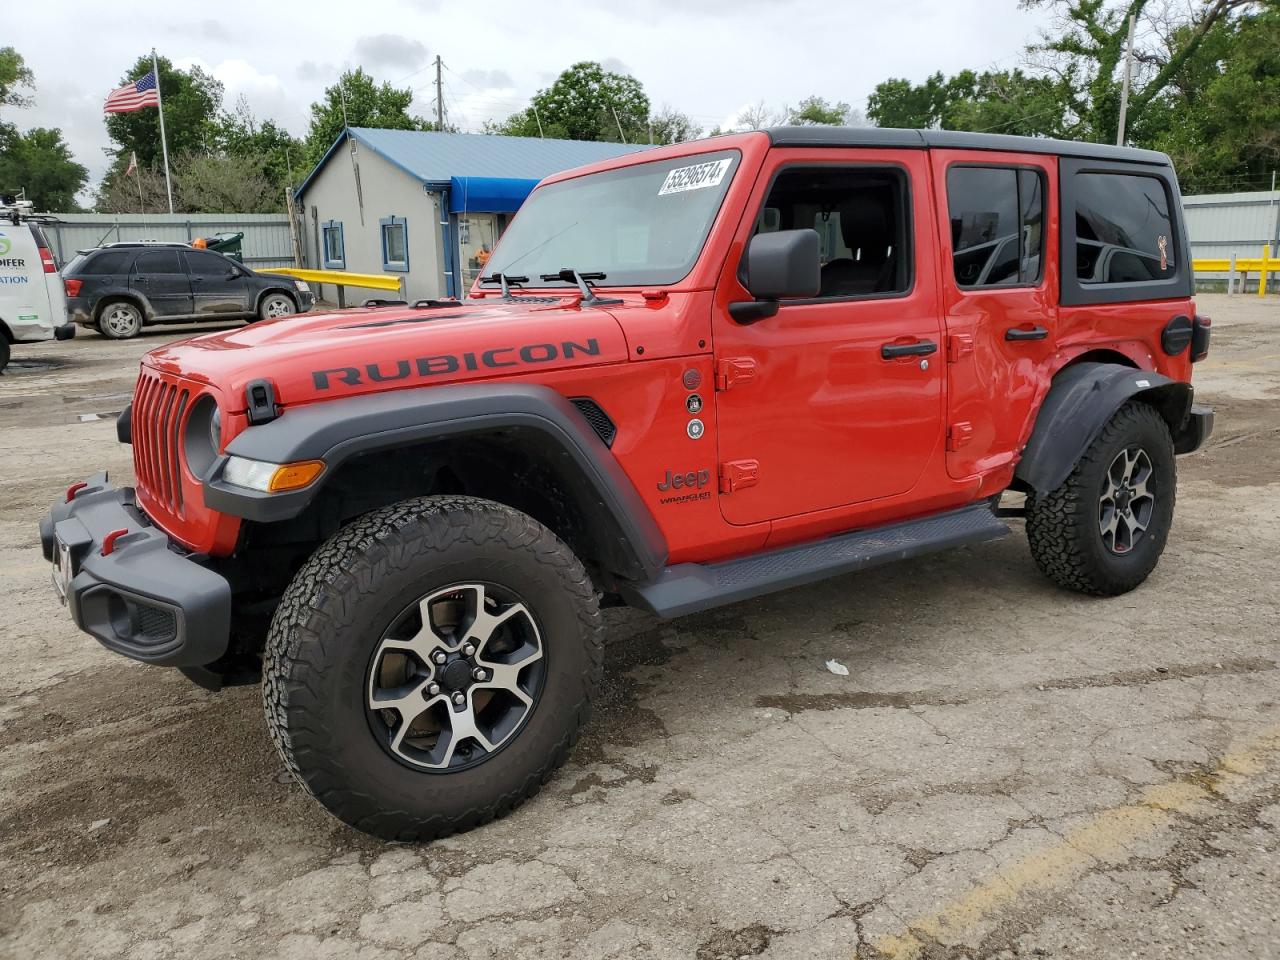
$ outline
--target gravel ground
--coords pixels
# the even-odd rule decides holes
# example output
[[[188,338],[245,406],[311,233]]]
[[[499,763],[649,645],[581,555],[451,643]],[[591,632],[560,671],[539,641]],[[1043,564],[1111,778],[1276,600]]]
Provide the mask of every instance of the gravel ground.
[[[167,329],[123,345],[86,335],[70,343],[17,348],[18,364],[0,384],[0,574],[11,602],[0,666],[0,957],[471,958],[512,957],[727,958],[1280,957],[1280,672],[1277,545],[1280,537],[1280,299],[1204,297],[1200,308],[1216,317],[1213,355],[1197,369],[1198,395],[1217,409],[1217,433],[1206,451],[1182,460],[1177,520],[1169,547],[1153,578],[1134,594],[1102,602],[1059,592],[1037,575],[1021,535],[668,623],[612,610],[606,696],[572,761],[538,797],[498,824],[427,846],[385,846],[336,823],[289,781],[266,736],[256,688],[204,693],[173,672],[142,666],[107,653],[75,630],[54,597],[37,539],[36,520],[66,485],[105,465],[120,482],[132,477],[128,449],[116,444],[111,415],[125,404],[140,353],[191,330]],[[830,657],[850,666],[844,679],[823,668]]]

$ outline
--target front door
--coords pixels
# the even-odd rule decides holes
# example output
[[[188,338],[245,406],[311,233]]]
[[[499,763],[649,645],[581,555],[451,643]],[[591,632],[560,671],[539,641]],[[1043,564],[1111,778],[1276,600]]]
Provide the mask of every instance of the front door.
[[[191,250],[183,253],[188,265],[195,313],[200,319],[214,319],[218,317],[238,317],[248,315],[255,306],[251,303],[249,284],[245,272],[227,258],[210,251]]]
[[[157,318],[189,316],[193,312],[191,286],[188,277],[180,262],[178,249],[169,248],[144,252],[136,259],[129,284],[150,303]]]
[[[717,291],[714,342],[721,389],[716,392],[719,455],[724,486],[732,480],[735,488],[719,499],[729,523],[749,524],[905,494],[917,484],[942,437],[944,369],[927,162],[925,152],[774,150],[764,169]],[[744,326],[729,316],[728,303],[751,298],[738,280],[740,254],[754,232],[806,228],[820,233],[822,290],[816,298],[783,302],[776,315]]]

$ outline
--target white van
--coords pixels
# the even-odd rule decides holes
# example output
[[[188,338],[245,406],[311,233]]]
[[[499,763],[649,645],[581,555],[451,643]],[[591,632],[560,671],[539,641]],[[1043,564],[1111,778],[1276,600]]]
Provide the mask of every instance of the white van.
[[[75,332],[74,324],[68,322],[63,282],[47,239],[37,220],[29,218],[30,203],[0,197],[0,372],[8,364],[13,344],[72,338]]]

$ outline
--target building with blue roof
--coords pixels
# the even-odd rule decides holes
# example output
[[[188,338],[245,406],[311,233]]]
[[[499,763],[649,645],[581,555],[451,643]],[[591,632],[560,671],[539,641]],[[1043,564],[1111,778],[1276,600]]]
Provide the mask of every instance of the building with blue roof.
[[[408,300],[465,295],[515,211],[541,179],[554,173],[649,148],[644,145],[354,127],[344,131],[296,191],[304,259],[309,267],[365,273],[402,273]]]

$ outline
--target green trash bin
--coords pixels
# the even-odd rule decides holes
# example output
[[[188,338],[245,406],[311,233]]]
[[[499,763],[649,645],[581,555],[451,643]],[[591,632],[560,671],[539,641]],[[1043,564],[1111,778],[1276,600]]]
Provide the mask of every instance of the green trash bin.
[[[243,232],[235,233],[220,233],[210,238],[206,238],[207,249],[219,252],[238,261],[243,261],[243,254],[242,243],[244,236]]]

